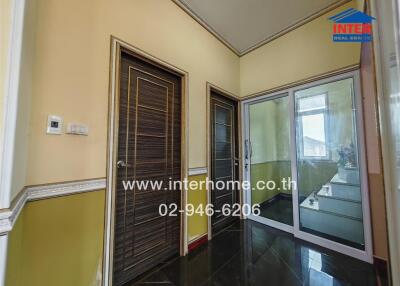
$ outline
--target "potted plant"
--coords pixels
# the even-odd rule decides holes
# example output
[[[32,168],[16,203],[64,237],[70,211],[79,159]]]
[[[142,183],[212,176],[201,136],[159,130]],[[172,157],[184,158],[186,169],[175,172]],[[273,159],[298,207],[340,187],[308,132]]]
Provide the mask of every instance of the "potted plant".
[[[338,164],[338,175],[340,179],[348,183],[355,184],[359,184],[359,172],[357,164],[357,158],[355,149],[353,143],[346,145],[341,145],[337,152],[339,157]]]

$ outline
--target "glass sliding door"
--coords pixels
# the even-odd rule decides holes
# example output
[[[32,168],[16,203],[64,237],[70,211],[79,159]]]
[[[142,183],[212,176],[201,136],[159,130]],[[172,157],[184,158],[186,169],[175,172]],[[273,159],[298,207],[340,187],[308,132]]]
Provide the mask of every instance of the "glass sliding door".
[[[299,218],[300,230],[310,233],[347,245],[360,249],[364,249],[364,237],[359,155],[353,88],[353,79],[349,78],[301,90],[295,92],[297,172],[297,182],[299,201]]]
[[[292,88],[273,94],[247,100],[242,103],[244,120],[243,131],[245,141],[243,145],[244,162],[243,167],[244,178],[250,186],[244,193],[245,203],[252,206],[259,205],[259,214],[250,214],[249,218],[294,234],[297,237],[369,262],[372,262],[372,251],[368,193],[366,179],[365,153],[362,124],[361,97],[359,86],[358,72],[352,72]]]
[[[292,191],[289,183],[291,175],[290,142],[290,124],[288,116],[289,110],[289,96],[285,94],[270,100],[255,103],[250,105],[248,110],[249,114],[250,159],[251,195],[251,205],[258,204],[260,207],[260,217],[275,221],[284,224],[293,226],[292,198]]]

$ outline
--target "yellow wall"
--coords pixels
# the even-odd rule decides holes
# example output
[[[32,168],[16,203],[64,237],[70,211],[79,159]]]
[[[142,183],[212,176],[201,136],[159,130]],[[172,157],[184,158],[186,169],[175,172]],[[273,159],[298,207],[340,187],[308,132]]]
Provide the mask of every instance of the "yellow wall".
[[[28,167],[26,184],[37,184],[100,177],[105,176],[109,67],[109,41],[112,34],[148,52],[189,72],[189,167],[202,167],[206,165],[206,127],[205,116],[206,106],[205,88],[207,80],[236,94],[245,95],[312,76],[359,62],[359,44],[333,43],[331,39],[332,24],[327,17],[348,7],[355,6],[355,2],[339,8],[240,58],[235,55],[171,1],[144,0],[117,0],[59,1],[43,0],[38,2],[37,15],[37,39],[33,74],[34,80],[28,156]],[[89,127],[89,136],[50,136],[45,134],[47,114],[62,115],[65,124],[72,121],[86,123]]]
[[[93,192],[28,203],[18,219],[9,237],[9,244],[6,283],[7,286],[55,286],[77,286],[100,285],[101,273],[101,262],[103,251],[104,212],[104,202],[105,194],[103,190]]]
[[[327,18],[351,7],[357,8],[360,4],[353,0],[353,1],[330,12],[308,23],[261,47],[240,58],[240,95],[245,96],[298,81],[304,79],[331,71],[351,65],[360,63],[360,43],[336,43],[332,41],[332,22]]]
[[[188,240],[190,244],[190,242],[199,238],[208,233],[208,219],[206,215],[202,216],[198,213],[188,217]],[[199,184],[199,188],[193,189],[188,190],[188,204],[192,204],[196,208],[202,204],[204,210],[207,204],[207,191],[204,182],[200,189],[200,182]],[[205,182],[206,178],[206,175],[198,175],[194,176],[190,176],[189,181]]]
[[[206,165],[206,80],[234,93],[239,93],[239,58],[171,1],[149,0],[77,0],[63,1],[41,0],[38,4],[37,43],[35,56],[33,98],[31,116],[27,184],[36,184],[101,177],[105,177],[106,161],[110,36],[113,35],[143,50],[188,72],[189,77],[189,167],[201,167]],[[65,124],[72,121],[86,123],[89,127],[89,136],[50,136],[45,134],[47,114],[53,114],[63,116]]]

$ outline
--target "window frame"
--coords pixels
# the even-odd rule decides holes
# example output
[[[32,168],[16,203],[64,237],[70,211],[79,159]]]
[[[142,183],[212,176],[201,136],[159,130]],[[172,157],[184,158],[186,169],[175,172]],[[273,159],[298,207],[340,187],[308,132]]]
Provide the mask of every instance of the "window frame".
[[[330,138],[329,137],[329,107],[328,92],[321,92],[323,93],[318,93],[301,97],[301,99],[324,95],[325,107],[321,108],[318,108],[306,111],[299,111],[298,109],[299,101],[296,105],[296,122],[298,126],[298,136],[299,140],[298,141],[299,155],[301,160],[326,161],[331,160],[331,153],[329,147]],[[318,114],[322,114],[324,119],[324,123],[325,143],[326,156],[308,156],[304,155],[304,144],[303,129],[303,125],[302,120],[303,116],[312,115],[316,115]]]

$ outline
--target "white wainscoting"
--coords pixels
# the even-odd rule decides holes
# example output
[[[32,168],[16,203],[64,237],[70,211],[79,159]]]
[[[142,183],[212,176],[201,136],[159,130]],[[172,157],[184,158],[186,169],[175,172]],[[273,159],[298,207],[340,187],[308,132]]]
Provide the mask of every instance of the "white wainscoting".
[[[60,183],[32,186],[25,187],[13,201],[9,209],[0,210],[0,235],[6,234],[12,230],[13,226],[17,219],[25,204],[30,201],[46,199],[75,194],[100,190],[106,188],[106,178],[100,178],[98,179],[94,179]]]
[[[189,168],[188,176],[189,174],[189,176],[200,175],[207,174],[208,171],[206,167],[198,167],[196,168]]]

